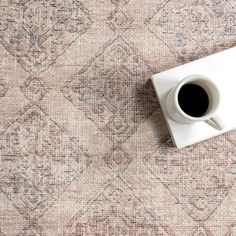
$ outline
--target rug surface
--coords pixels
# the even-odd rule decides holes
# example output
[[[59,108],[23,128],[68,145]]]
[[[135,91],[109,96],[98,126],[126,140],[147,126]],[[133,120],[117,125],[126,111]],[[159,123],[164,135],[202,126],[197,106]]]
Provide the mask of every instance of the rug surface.
[[[232,132],[180,150],[174,148],[150,81],[150,75],[236,45],[236,1],[232,0],[98,0],[0,0],[0,236],[83,236],[102,235],[209,236],[236,236],[236,132]]]

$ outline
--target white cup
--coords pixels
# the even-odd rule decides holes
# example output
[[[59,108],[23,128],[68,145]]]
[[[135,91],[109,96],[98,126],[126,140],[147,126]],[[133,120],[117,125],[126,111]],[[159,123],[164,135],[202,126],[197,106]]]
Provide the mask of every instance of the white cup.
[[[212,127],[218,130],[222,130],[224,127],[221,121],[217,115],[216,117],[216,113],[219,106],[220,100],[220,93],[216,85],[208,78],[202,75],[190,75],[182,80],[179,84],[170,91],[167,97],[167,102],[166,106],[168,114],[173,120],[179,123],[191,124],[204,121],[205,122]],[[179,104],[178,99],[178,95],[181,88],[187,84],[194,84],[198,85],[204,89],[208,96],[209,102],[208,108],[204,115],[200,117],[194,117],[187,114],[182,110]]]

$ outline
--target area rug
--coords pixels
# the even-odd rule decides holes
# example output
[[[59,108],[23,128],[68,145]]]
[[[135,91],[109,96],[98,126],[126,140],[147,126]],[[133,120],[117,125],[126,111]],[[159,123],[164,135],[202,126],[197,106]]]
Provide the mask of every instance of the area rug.
[[[209,236],[236,236],[236,132],[232,132],[180,150],[176,149],[171,140],[150,80],[151,75],[207,55],[232,47],[236,44],[236,2],[232,0],[146,0],[101,0],[97,1],[85,0],[0,0],[0,7],[0,236],[69,236],[102,235]]]

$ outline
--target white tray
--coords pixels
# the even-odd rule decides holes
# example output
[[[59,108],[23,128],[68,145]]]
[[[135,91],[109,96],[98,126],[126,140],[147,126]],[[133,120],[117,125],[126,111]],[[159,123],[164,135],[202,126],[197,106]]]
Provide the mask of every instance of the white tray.
[[[179,149],[221,134],[231,130],[236,129],[236,47],[224,51],[189,63],[157,74],[152,77],[152,81],[158,98],[165,118],[171,135],[174,142]],[[213,80],[220,90],[221,96],[221,102],[217,114],[221,119],[225,127],[223,131],[218,131],[208,125],[204,122],[200,122],[195,124],[179,124],[172,120],[167,114],[165,105],[166,101],[166,97],[171,88],[177,85],[182,79],[191,74],[201,74],[206,76]]]

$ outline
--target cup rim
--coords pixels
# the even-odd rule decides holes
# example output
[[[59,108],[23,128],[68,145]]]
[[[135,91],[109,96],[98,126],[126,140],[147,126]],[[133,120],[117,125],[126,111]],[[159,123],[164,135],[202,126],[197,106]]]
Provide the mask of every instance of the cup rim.
[[[214,110],[207,114],[200,117],[194,117],[187,114],[183,111],[179,104],[178,99],[178,95],[180,90],[183,85],[187,83],[199,79],[197,80],[202,80],[206,81],[211,84],[214,88],[217,94],[218,98],[220,98],[220,93],[218,88],[212,80],[205,76],[198,74],[196,74],[185,77],[180,83],[179,83],[175,90],[174,97],[175,104],[179,113],[185,118],[189,120],[194,122],[203,121],[207,120],[213,117],[219,106],[219,100]]]

